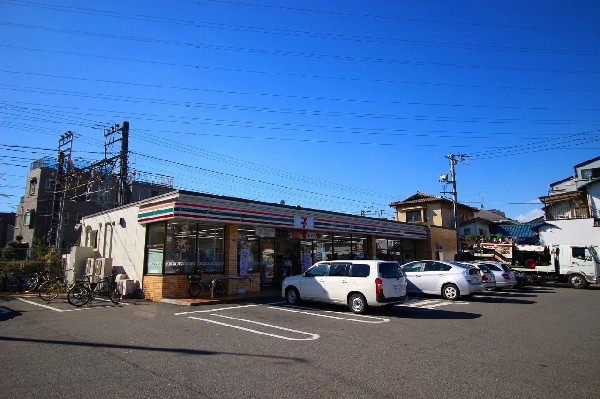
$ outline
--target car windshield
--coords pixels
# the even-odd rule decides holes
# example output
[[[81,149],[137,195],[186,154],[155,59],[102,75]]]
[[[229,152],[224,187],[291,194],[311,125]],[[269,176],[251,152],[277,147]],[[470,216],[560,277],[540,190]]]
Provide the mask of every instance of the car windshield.
[[[385,278],[399,278],[403,276],[401,268],[397,262],[385,262],[379,264],[379,273],[380,277]]]
[[[447,263],[449,263],[453,265],[453,266],[457,266],[463,268],[468,269],[472,268],[472,266],[467,264],[462,263],[453,261],[451,261]]]
[[[478,268],[485,272],[491,272],[489,268],[485,265],[481,264],[476,266],[478,267]]]

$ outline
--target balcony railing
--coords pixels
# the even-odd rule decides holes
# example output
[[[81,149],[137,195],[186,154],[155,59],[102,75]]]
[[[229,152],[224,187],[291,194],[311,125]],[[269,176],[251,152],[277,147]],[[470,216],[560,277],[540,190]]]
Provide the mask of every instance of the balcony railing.
[[[547,220],[573,219],[588,218],[590,217],[589,211],[587,207],[580,207],[574,208],[563,206],[555,206],[548,208],[546,214]]]

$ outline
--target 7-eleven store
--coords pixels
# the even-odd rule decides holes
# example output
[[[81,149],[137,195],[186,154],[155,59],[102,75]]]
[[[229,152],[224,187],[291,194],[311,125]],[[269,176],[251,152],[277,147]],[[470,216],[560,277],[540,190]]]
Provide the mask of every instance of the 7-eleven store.
[[[285,275],[299,274],[315,262],[327,259],[384,259],[397,260],[401,263],[416,259],[428,236],[428,227],[386,220],[262,202],[183,191],[174,191],[167,194],[83,218],[81,243],[87,248],[93,248],[93,258],[109,259],[114,273],[126,273],[147,300],[189,297],[187,274],[198,268],[205,268],[205,281],[210,277],[232,277],[225,282],[229,293],[277,289]],[[206,289],[201,295],[211,295]]]

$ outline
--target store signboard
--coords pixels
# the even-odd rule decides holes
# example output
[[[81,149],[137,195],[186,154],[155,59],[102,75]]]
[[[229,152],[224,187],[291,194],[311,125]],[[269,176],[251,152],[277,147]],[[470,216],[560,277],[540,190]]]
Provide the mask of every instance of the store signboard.
[[[263,227],[259,226],[255,226],[255,232],[256,236],[261,237],[275,237],[276,233],[276,229],[272,228]]]
[[[314,229],[314,218],[311,216],[305,216],[295,215],[294,218],[294,228],[301,229]]]

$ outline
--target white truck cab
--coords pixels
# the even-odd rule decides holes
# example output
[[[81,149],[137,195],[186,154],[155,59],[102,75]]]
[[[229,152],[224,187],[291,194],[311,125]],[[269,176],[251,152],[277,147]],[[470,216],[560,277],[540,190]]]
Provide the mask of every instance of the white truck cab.
[[[586,288],[589,284],[596,283],[600,283],[600,247],[594,246],[557,245],[553,244],[545,248],[545,253],[550,256],[542,258],[533,256],[527,260],[527,252],[523,251],[521,259],[524,259],[524,265],[513,265],[512,269],[531,275],[534,280],[555,279],[560,281],[567,282],[574,288]],[[519,247],[516,245],[516,251],[519,252]],[[513,259],[515,254],[513,250]]]

